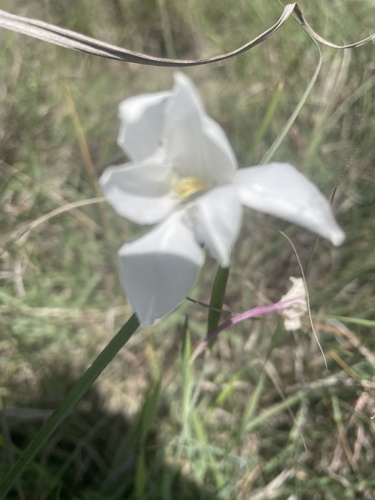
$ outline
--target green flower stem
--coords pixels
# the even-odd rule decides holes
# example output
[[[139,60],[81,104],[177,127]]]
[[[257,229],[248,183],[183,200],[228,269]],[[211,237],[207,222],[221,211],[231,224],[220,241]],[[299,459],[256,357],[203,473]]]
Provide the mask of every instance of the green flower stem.
[[[35,436],[21,455],[19,459],[0,485],[0,499],[6,498],[6,495],[17,479],[37,453],[46,443],[53,433],[67,417],[75,405],[84,395],[107,366],[135,332],[139,326],[139,322],[134,313],[115,336],[101,352],[79,380],[75,384],[65,398],[61,405],[45,423]]]
[[[221,314],[221,313],[216,310],[222,308],[225,297],[226,288],[229,274],[229,267],[225,268],[219,267],[216,274],[213,284],[211,295],[210,305],[211,309],[209,309],[207,324],[207,336],[218,326]]]

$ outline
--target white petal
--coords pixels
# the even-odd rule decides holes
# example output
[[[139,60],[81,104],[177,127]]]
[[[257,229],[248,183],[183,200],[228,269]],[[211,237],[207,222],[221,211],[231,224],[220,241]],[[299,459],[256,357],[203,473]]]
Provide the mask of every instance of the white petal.
[[[199,97],[191,81],[181,73],[177,73],[175,77],[175,85],[166,109],[165,133],[167,153],[177,173],[183,177],[197,177],[204,181],[209,188],[231,182],[237,166],[236,159],[226,135],[218,124],[207,115]]]
[[[153,154],[159,145],[162,138],[165,116],[165,108],[170,92],[157,92],[159,93],[145,94],[129,98],[120,103],[119,108],[119,116],[121,123],[117,143],[132,160],[141,160]]]
[[[242,209],[236,192],[233,186],[224,186],[213,189],[196,200],[186,210],[191,219],[192,224],[197,240],[202,243],[206,244],[212,256],[219,262],[222,267],[228,267],[230,262],[230,254],[239,233],[242,219]]]
[[[204,260],[204,253],[195,240],[193,233],[182,223],[178,213],[174,215],[141,238],[123,246],[119,251],[121,282],[130,302],[142,324],[149,325],[156,319],[175,309],[180,302],[187,296],[193,285],[198,271]]]
[[[336,246],[341,244],[346,236],[336,222],[328,200],[323,195],[314,184],[292,166],[286,163],[272,163],[267,165],[246,168],[238,171],[235,178],[235,182],[241,202],[248,207],[264,212],[297,224],[328,239]]]
[[[119,166],[108,167],[103,173],[99,181],[103,193],[107,200],[119,215],[139,224],[153,224],[159,222],[167,217],[177,205],[178,201],[171,188],[172,176],[171,168],[162,160],[160,153],[143,161],[131,163]]]

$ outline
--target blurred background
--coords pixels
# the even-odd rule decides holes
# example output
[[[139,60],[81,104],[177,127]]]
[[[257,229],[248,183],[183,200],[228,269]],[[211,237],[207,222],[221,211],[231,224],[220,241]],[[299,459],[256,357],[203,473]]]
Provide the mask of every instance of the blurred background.
[[[192,365],[187,359],[205,335],[206,308],[187,302],[153,328],[141,328],[100,377],[92,389],[27,470],[9,498],[146,499],[300,499],[374,499],[375,330],[375,183],[375,80],[374,43],[359,48],[345,51],[322,47],[323,65],[314,89],[273,159],[292,163],[317,184],[326,196],[333,196],[333,209],[348,238],[338,249],[301,229],[249,210],[233,255],[225,306],[234,313],[279,300],[289,287],[289,276],[300,276],[296,255],[278,229],[284,230],[294,243],[306,272],[314,324],[328,367],[307,318],[298,333],[287,333],[277,315],[248,321],[220,334],[217,344]],[[5,31],[0,31],[0,365],[0,477],[4,475],[51,412],[131,313],[117,278],[116,250],[126,241],[140,234],[140,229],[117,216],[105,203],[81,204],[100,195],[96,180],[106,166],[127,160],[116,144],[118,127],[117,108],[120,101],[132,95],[172,88],[173,70],[120,63],[73,52]],[[210,0],[63,0],[3,0],[1,8],[16,14],[38,18],[135,51],[161,57],[202,58],[233,50],[264,31],[280,17],[284,2]],[[249,52],[226,62],[185,70],[198,88],[209,114],[223,126],[242,166],[258,165],[296,107],[320,60],[315,45],[292,17],[271,38]],[[337,44],[354,42],[375,32],[375,5],[372,0],[300,1],[298,6],[317,33]],[[216,267],[209,257],[191,296],[207,304]]]

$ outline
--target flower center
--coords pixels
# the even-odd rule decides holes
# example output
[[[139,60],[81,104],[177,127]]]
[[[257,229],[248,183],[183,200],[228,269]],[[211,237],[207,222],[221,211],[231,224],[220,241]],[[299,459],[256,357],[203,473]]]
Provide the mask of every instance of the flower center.
[[[208,187],[202,180],[197,177],[176,177],[173,181],[173,189],[176,193],[178,197],[181,201],[185,201],[195,195],[199,193],[208,189]]]

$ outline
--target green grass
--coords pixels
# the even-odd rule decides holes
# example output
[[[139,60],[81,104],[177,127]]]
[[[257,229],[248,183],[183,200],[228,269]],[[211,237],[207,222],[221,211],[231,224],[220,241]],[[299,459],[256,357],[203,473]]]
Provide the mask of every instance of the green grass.
[[[289,285],[287,277],[299,274],[298,262],[289,244],[271,225],[288,232],[307,271],[313,319],[327,360],[327,368],[307,320],[298,334],[285,333],[277,317],[245,322],[221,334],[214,348],[190,365],[189,356],[206,334],[207,310],[188,302],[153,328],[138,330],[22,474],[8,498],[137,499],[287,499],[371,499],[375,488],[373,469],[374,429],[375,281],[374,89],[373,61],[374,47],[371,43],[350,52],[323,48],[323,66],[311,93],[274,158],[291,162],[316,182],[328,197],[337,185],[333,208],[348,237],[338,250],[305,231],[264,216],[248,212],[233,255],[224,307],[238,313],[269,300],[277,301]],[[173,70],[122,64],[70,52],[4,31],[0,33],[0,124],[0,410],[0,480],[4,478],[53,409],[58,408],[68,392],[131,314],[116,275],[116,251],[124,241],[139,234],[138,228],[117,217],[104,203],[70,209],[33,227],[39,217],[72,203],[96,197],[96,186],[81,153],[79,130],[74,126],[68,88],[97,174],[122,156],[116,145],[118,103],[127,96],[171,87]],[[124,0],[67,2],[3,1],[2,9],[43,19],[128,48],[158,56],[203,57],[234,49],[261,32],[277,19],[283,7],[277,2],[221,1]],[[315,46],[292,18],[277,33],[259,47],[230,61],[187,70],[199,89],[209,112],[225,128],[241,165],[256,164],[263,158],[298,104],[319,62]],[[351,2],[300,1],[304,15],[319,34],[339,44],[360,39],[375,31],[374,8],[370,0]],[[209,259],[191,296],[208,304],[216,265]]]

